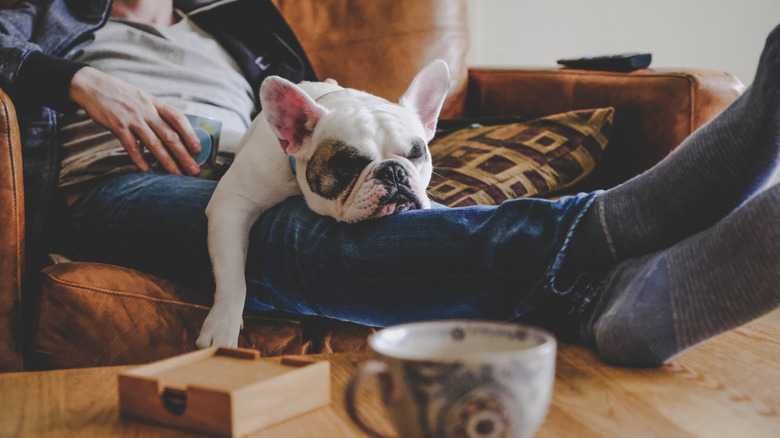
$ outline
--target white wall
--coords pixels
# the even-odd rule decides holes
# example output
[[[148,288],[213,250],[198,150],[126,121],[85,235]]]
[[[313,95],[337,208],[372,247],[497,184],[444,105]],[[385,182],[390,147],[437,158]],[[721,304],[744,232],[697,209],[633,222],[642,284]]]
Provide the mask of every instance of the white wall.
[[[637,51],[652,52],[653,58],[652,67],[691,67],[708,68],[732,73],[748,85],[752,80],[765,37],[780,21],[780,0],[496,0],[468,0],[471,32],[470,66],[554,66],[558,58]]]

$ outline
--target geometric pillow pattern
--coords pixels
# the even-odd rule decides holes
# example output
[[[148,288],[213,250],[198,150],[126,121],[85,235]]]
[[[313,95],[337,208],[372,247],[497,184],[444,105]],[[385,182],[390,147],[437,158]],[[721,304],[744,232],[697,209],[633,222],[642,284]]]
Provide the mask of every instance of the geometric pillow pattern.
[[[437,202],[453,207],[481,204],[496,205],[508,199],[536,196],[540,197],[570,186],[580,181],[594,169],[608,143],[613,128],[614,108],[578,110],[535,119],[527,122],[461,129],[431,142],[430,147],[435,172],[427,193]]]

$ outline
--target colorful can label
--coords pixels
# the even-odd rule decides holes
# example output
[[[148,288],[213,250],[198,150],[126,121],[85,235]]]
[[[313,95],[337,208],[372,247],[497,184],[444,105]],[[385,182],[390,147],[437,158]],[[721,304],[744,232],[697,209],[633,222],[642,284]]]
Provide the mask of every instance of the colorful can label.
[[[216,158],[219,147],[219,141],[222,123],[218,120],[207,117],[189,114],[186,115],[189,121],[200,141],[201,147],[201,152],[193,156],[201,171],[198,177],[207,179],[211,178],[216,162]]]

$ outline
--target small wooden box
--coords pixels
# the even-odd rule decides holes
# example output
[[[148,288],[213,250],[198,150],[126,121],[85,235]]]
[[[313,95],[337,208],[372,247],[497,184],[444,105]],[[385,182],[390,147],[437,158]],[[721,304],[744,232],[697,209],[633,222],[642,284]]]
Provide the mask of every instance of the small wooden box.
[[[326,405],[330,404],[330,364],[326,361],[310,361],[300,357],[282,357],[281,362],[260,360],[259,352],[255,350],[221,348],[215,347],[186,354],[132,369],[118,376],[120,416],[127,419],[144,420],[185,429],[223,436],[241,436]]]

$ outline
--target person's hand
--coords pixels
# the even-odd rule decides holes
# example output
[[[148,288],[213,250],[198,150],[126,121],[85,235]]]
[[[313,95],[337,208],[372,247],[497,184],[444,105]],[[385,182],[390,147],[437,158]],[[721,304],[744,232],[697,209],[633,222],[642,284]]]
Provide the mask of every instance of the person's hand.
[[[70,96],[73,101],[83,108],[92,119],[115,134],[133,162],[142,170],[149,170],[150,166],[143,157],[143,147],[149,150],[163,167],[170,173],[179,174],[183,171],[196,176],[200,171],[191,154],[197,154],[201,148],[198,138],[185,115],[176,108],[153,96],[119,79],[91,67],[84,67],[77,71],[71,82]]]

